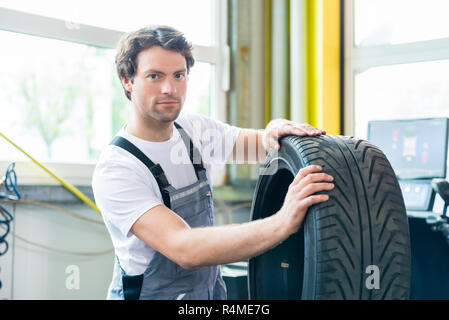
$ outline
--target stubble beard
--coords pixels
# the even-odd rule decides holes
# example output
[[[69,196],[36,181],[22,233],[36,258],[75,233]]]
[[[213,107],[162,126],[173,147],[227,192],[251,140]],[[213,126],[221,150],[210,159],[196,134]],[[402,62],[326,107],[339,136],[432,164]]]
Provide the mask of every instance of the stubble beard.
[[[179,105],[175,111],[171,111],[169,112],[162,107],[158,110],[157,105],[154,105],[151,112],[150,116],[158,121],[165,123],[169,123],[175,121],[178,117],[182,109],[182,104],[183,103],[179,102]]]

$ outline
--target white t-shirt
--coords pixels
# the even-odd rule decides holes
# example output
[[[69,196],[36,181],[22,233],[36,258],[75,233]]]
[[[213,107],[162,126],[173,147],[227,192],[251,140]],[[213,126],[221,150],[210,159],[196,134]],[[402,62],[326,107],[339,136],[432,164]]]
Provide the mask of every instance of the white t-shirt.
[[[121,266],[128,275],[134,275],[143,274],[156,251],[130,232],[131,227],[139,217],[150,209],[164,203],[157,183],[149,169],[139,160],[127,151],[117,146],[108,145],[101,154],[93,175],[92,186],[96,203],[102,214],[103,219],[112,239],[116,254],[119,259]],[[211,167],[221,168],[232,151],[240,129],[210,118],[200,115],[194,115],[181,113],[176,122],[186,131],[196,148],[200,151],[209,182]],[[169,140],[162,142],[151,142],[136,137],[128,133],[123,128],[116,134],[125,138],[135,145],[149,158],[156,164],[160,164],[167,177],[168,182],[175,188],[181,188],[198,181],[183,141],[177,129],[173,125],[173,134]]]

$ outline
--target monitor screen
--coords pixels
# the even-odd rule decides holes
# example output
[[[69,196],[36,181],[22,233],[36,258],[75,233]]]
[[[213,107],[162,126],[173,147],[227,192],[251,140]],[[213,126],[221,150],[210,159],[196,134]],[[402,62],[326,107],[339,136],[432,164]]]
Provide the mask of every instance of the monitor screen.
[[[399,180],[399,184],[401,189],[404,200],[405,205],[407,210],[428,211],[433,209],[433,204],[435,196],[435,192],[433,192],[431,184],[426,180]]]
[[[446,172],[447,151],[448,137],[448,118],[433,118],[431,119],[393,120],[371,121],[368,124],[368,140],[372,143],[380,148],[386,155],[399,179],[420,179],[445,178]]]

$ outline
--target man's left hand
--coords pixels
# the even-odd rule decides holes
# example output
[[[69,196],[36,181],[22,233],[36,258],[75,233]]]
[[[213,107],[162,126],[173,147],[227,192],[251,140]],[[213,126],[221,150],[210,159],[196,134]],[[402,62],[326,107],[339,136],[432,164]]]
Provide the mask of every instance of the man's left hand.
[[[326,131],[316,128],[306,123],[299,124],[293,121],[288,120],[284,119],[276,119],[269,122],[265,129],[263,133],[263,143],[264,147],[267,152],[272,148],[279,151],[280,146],[279,142],[278,142],[280,138],[287,135],[308,136],[315,136],[319,135],[326,134]]]

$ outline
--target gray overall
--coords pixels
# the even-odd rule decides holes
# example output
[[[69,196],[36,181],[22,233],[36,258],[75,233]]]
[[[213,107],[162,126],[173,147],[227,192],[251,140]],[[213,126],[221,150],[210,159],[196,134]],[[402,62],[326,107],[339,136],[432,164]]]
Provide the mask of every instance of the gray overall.
[[[121,267],[117,256],[115,261],[112,281],[108,295],[108,299],[162,299],[166,300],[179,299],[199,300],[214,299],[226,299],[226,287],[221,275],[219,266],[207,266],[186,270],[156,251],[144,273],[140,275],[127,275]],[[181,189],[176,189],[169,184],[163,171],[159,164],[155,164],[136,147],[132,143],[120,136],[115,137],[111,143],[124,149],[131,153],[144,163],[150,170],[158,183],[165,205],[177,214],[188,223],[190,227],[210,226],[214,225],[212,193],[199,153],[186,133],[178,124],[174,123],[178,129],[189,153],[190,159],[194,167],[198,181]]]

